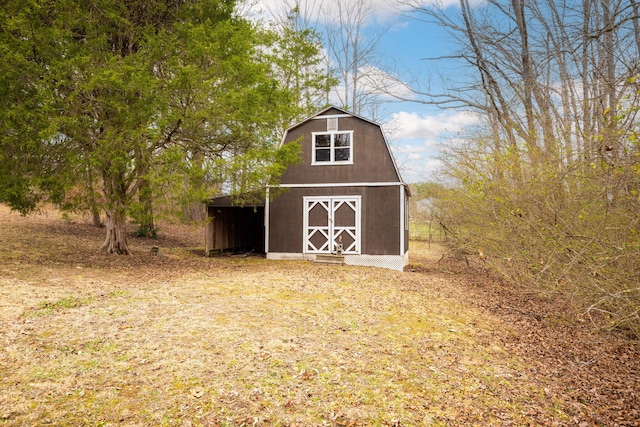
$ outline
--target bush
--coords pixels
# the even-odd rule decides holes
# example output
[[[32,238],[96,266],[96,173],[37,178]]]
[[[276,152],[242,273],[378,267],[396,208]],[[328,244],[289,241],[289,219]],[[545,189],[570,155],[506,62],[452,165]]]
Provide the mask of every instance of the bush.
[[[559,165],[554,161],[539,162],[534,170],[520,171],[521,176],[505,175],[501,178],[477,172],[496,165],[474,163],[474,169],[458,157],[449,170],[455,178],[455,185],[437,201],[434,207],[442,224],[454,238],[451,242],[456,248],[476,252],[481,249],[491,267],[524,289],[566,299],[583,311],[600,327],[625,329],[640,338],[640,234],[639,221],[640,201],[638,197],[639,167],[635,162],[613,164],[605,161],[591,162],[578,161]]]

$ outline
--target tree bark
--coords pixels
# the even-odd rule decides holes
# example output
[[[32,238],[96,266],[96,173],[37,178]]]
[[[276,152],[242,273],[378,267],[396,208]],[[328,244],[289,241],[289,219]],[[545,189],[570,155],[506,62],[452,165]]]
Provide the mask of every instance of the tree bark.
[[[87,182],[89,194],[89,206],[92,217],[92,221],[94,226],[100,228],[103,226],[100,215],[100,209],[99,209],[95,194],[94,177],[94,173],[90,165],[87,168]]]
[[[153,200],[153,193],[149,181],[144,178],[140,178],[138,182],[138,198],[140,206],[139,218],[135,218],[139,221],[139,229],[134,233],[136,237],[157,237],[157,230],[154,223]]]
[[[109,254],[113,253],[121,255],[130,255],[131,253],[128,247],[128,242],[126,228],[126,212],[123,204],[117,203],[115,207],[106,210],[106,236],[105,241],[101,248]]]
[[[520,37],[520,56],[521,62],[520,71],[523,84],[522,93],[522,100],[526,116],[527,128],[523,135],[528,147],[529,153],[533,161],[537,155],[537,143],[536,128],[534,116],[533,97],[534,87],[536,78],[533,71],[532,62],[529,47],[529,38],[525,10],[524,1],[520,0],[511,0],[513,10],[516,23]]]
[[[599,150],[601,157],[606,161],[616,163],[618,155],[618,147],[615,141],[615,125],[618,103],[617,91],[615,53],[614,49],[615,25],[615,21],[613,7],[610,0],[602,0],[603,28],[603,37],[601,54],[602,58],[604,103],[605,109],[603,113],[605,119],[604,124],[603,141],[600,145]]]
[[[101,228],[103,225],[101,219],[100,212],[97,206],[95,199],[95,198],[92,194],[90,202],[91,204],[92,222],[94,227]]]
[[[100,250],[105,250],[107,254],[130,255],[131,253],[129,249],[126,228],[127,218],[128,186],[125,181],[123,172],[111,170],[109,163],[102,173],[103,175],[104,192],[106,205],[105,211],[106,215],[106,238]]]
[[[633,11],[633,24],[635,31],[635,39],[638,52],[640,52],[640,6],[636,0],[631,0]]]

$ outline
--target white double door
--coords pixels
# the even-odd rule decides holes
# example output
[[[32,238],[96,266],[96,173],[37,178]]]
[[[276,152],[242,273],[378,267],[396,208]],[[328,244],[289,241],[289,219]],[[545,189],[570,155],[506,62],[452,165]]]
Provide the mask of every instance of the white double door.
[[[360,212],[360,196],[340,196],[338,197],[304,197],[304,253],[334,254],[341,246],[343,254],[360,254]]]

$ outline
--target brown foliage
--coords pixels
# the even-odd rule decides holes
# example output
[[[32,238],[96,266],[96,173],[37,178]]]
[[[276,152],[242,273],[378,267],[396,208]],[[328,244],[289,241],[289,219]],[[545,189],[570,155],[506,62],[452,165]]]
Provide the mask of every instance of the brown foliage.
[[[529,180],[491,179],[482,173],[480,165],[471,166],[471,158],[479,163],[478,154],[467,151],[456,159],[455,173],[462,177],[458,187],[441,196],[436,204],[440,220],[452,233],[450,243],[459,251],[477,253],[482,250],[486,264],[526,291],[557,298],[580,312],[598,328],[624,330],[636,337],[640,336],[640,248],[639,218],[636,213],[640,205],[636,192],[638,164],[612,167],[605,164],[584,168],[579,163],[563,166],[561,170],[551,162],[539,164]]]

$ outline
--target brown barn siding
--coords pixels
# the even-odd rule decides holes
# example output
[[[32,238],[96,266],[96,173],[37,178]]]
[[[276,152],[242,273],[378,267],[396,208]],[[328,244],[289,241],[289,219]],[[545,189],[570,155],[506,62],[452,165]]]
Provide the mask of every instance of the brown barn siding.
[[[377,255],[400,255],[400,214],[399,197],[400,187],[394,186],[392,187],[373,187],[367,188],[367,196],[366,201],[363,201],[363,216],[366,208],[367,221],[367,225],[363,232],[367,237],[366,254]]]
[[[382,186],[378,187],[299,188],[292,188],[280,195],[270,204],[269,231],[270,240],[269,245],[269,252],[296,253],[301,253],[303,249],[303,198],[309,196],[344,196],[361,195],[361,253],[372,255],[400,255],[400,249],[399,196],[400,186]]]
[[[290,166],[281,177],[281,183],[327,183],[350,182],[399,182],[400,178],[397,173],[382,133],[378,126],[355,117],[339,118],[339,130],[353,130],[353,155],[354,165],[311,165],[312,157],[312,132],[321,132],[326,131],[326,120],[322,119],[310,121],[288,131],[285,142],[294,141],[302,136],[302,160],[300,164]]]
[[[302,241],[303,227],[303,211],[302,200],[298,189],[291,189],[281,194],[274,200],[270,202],[269,211],[269,245],[268,250],[271,252],[294,253],[301,253],[303,245]]]

